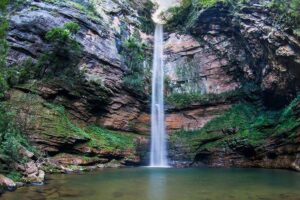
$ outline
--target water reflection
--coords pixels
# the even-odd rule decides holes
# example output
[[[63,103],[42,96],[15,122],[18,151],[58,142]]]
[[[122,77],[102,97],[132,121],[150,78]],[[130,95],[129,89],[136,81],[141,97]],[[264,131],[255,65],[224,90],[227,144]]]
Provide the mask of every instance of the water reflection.
[[[155,169],[155,168],[148,171],[150,172],[148,178],[149,182],[148,187],[148,200],[165,200],[166,198],[166,192],[167,180],[165,171],[159,170],[161,169]]]

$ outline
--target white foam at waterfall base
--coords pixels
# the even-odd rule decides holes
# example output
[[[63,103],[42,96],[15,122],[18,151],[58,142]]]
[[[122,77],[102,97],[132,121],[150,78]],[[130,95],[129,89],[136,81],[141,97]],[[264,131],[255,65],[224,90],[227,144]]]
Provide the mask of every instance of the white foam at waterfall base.
[[[151,146],[150,163],[150,167],[168,167],[167,153],[166,134],[165,126],[164,105],[164,72],[163,68],[164,64],[163,59],[163,25],[156,24],[155,33],[153,66],[152,77],[152,94],[151,117]]]

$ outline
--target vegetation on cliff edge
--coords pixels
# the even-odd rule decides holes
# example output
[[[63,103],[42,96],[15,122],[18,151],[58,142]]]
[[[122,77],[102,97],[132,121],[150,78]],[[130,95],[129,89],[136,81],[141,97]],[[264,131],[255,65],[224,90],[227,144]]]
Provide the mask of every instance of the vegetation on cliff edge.
[[[8,111],[5,104],[1,103],[0,104],[0,160],[0,173],[10,174],[12,178],[17,179],[11,172],[11,168],[13,163],[19,163],[21,164],[27,161],[27,157],[21,152],[28,151],[37,153],[36,149],[30,144],[22,131],[21,132],[22,128],[16,123],[15,118],[15,113]]]
[[[124,83],[126,87],[138,93],[139,94],[143,93],[148,89],[147,87],[149,84],[150,78],[149,65],[148,67],[149,62],[149,58],[147,54],[147,48],[146,44],[142,43],[138,37],[137,36],[133,36],[123,41],[123,43],[121,53],[123,55],[124,61],[125,66],[126,65],[127,69],[125,73],[124,79]]]
[[[218,148],[234,148],[239,145],[257,147],[262,146],[266,138],[279,136],[286,137],[286,140],[293,139],[296,130],[300,125],[299,111],[300,99],[299,95],[290,105],[283,109],[278,111],[267,110],[257,105],[248,103],[242,103],[235,105],[230,109],[221,115],[209,122],[201,129],[193,131],[186,131],[184,130],[176,132],[171,136],[171,142],[174,143],[180,141],[191,147],[194,152],[202,150],[208,150]]]
[[[212,104],[224,102],[229,101],[238,100],[242,93],[238,90],[234,90],[234,91],[225,92],[220,94],[208,93],[209,94],[191,93],[176,93],[172,94],[166,98],[166,103],[171,106],[175,108],[179,109],[195,105],[212,105]]]
[[[177,30],[185,32],[191,27],[192,27],[203,10],[204,9],[212,7],[218,4],[222,4],[228,6],[229,10],[230,10],[234,13],[238,10],[248,5],[252,1],[246,0],[183,0],[180,6],[174,7],[170,9],[167,13],[163,14],[167,22],[167,26],[170,30],[176,28]],[[279,27],[291,28],[293,30],[294,34],[300,36],[300,0],[274,0],[270,1],[260,0],[258,3],[272,10],[274,14],[274,22],[275,22],[274,26]]]

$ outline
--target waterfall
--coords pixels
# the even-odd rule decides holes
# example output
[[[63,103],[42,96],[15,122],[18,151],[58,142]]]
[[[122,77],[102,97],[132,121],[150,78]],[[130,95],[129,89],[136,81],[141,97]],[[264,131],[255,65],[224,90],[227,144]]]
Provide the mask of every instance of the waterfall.
[[[165,123],[164,112],[164,81],[163,58],[163,25],[159,24],[156,24],[154,42],[154,56],[153,60],[152,83],[152,94],[151,117],[151,144],[150,167],[168,167],[167,155]]]

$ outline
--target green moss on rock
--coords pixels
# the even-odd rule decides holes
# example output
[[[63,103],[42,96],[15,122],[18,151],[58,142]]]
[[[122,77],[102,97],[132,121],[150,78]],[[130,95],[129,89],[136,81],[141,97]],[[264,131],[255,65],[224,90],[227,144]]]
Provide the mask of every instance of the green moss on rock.
[[[81,126],[70,120],[68,113],[63,106],[47,102],[38,95],[30,93],[26,93],[20,90],[12,90],[10,93],[11,98],[7,105],[18,114],[15,119],[22,125],[24,130],[29,136],[33,143],[38,145],[42,150],[56,154],[65,152],[84,157],[91,158],[99,154],[99,156],[124,158],[133,160],[137,158],[136,156],[137,138],[134,134],[115,131],[113,131],[93,125],[88,125],[87,127]]]
[[[69,0],[45,0],[46,2],[58,5],[61,5],[71,7],[80,11],[84,13],[85,15],[94,20],[99,21],[101,20],[101,16],[99,14],[96,10],[95,4],[94,2],[96,1],[87,1]]]
[[[110,151],[117,150],[121,150],[123,151],[128,150],[134,150],[135,148],[135,138],[133,134],[124,133],[115,131],[113,131],[96,126],[90,126],[85,129],[86,133],[90,136],[91,140],[89,143],[90,146],[95,147],[102,148]]]
[[[208,105],[229,101],[233,101],[238,99],[242,94],[240,90],[236,90],[232,91],[226,92],[219,94],[210,94],[190,93],[176,93],[172,94],[166,98],[166,102],[168,105],[176,108],[179,109],[187,107],[194,105]]]
[[[245,147],[246,146],[254,148],[258,148],[262,146],[268,138],[282,137],[283,136],[287,138],[287,142],[289,137],[292,140],[300,126],[300,100],[299,95],[290,105],[283,109],[276,111],[266,110],[257,105],[246,103],[242,103],[235,105],[230,109],[206,124],[202,129],[193,131],[179,131],[172,134],[170,140],[171,144],[182,143],[186,146],[189,146],[194,153],[199,151],[226,148],[230,148],[234,150],[241,146]]]

